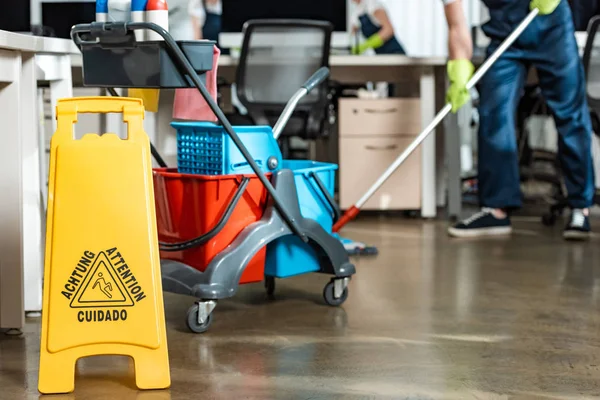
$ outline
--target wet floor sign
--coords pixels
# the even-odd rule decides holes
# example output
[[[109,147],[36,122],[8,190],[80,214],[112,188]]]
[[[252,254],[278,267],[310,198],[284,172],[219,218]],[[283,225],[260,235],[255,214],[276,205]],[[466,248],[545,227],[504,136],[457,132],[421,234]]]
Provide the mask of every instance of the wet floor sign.
[[[129,355],[134,361],[137,388],[142,389],[162,389],[170,386],[170,381],[152,180],[151,156],[148,137],[143,130],[144,108],[140,99],[124,98],[91,97],[60,100],[57,106],[58,128],[52,140],[51,148],[42,329],[39,380],[39,391],[46,394],[72,392],[74,388],[76,361],[83,357],[98,355]],[[122,113],[124,122],[128,123],[128,137],[124,140],[113,134],[89,134],[78,140],[73,139],[73,124],[77,122],[77,113]]]

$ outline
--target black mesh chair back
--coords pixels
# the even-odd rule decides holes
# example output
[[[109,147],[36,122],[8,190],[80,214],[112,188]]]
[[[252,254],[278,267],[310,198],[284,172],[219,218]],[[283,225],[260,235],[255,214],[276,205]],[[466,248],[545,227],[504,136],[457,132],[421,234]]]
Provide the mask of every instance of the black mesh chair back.
[[[590,19],[587,31],[588,35],[584,51],[583,60],[586,82],[586,88],[588,103],[594,126],[594,130],[598,136],[600,134],[600,46],[600,40],[597,40],[598,30],[600,27],[600,16],[595,16]],[[599,47],[593,48],[596,43]]]
[[[244,39],[237,71],[236,85],[238,97],[256,124],[273,124],[290,98],[314,72],[323,66],[328,66],[332,31],[334,27],[328,22],[296,20],[277,20],[250,20],[244,26]],[[327,101],[327,81],[314,90],[301,101],[295,114],[303,113],[307,116],[314,111],[322,113]]]

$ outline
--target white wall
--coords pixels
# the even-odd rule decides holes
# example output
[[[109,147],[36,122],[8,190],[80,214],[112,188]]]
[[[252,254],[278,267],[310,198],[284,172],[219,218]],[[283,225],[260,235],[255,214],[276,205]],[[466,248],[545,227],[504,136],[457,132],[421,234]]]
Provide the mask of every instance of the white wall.
[[[398,37],[406,49],[408,54],[412,56],[447,56],[447,26],[444,15],[442,0],[382,0],[388,9],[388,13],[394,25]],[[463,0],[463,4],[468,23],[472,25],[480,25],[488,16],[481,0]]]

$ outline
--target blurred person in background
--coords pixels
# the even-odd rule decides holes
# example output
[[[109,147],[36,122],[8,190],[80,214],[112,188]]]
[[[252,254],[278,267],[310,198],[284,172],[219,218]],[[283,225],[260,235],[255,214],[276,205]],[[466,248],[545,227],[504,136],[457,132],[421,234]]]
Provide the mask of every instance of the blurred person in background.
[[[190,5],[190,12],[194,17],[194,24],[193,28],[196,39],[204,39],[218,42],[218,37],[221,31],[221,25],[222,5],[221,0],[191,0]]]
[[[355,34],[360,30],[365,39],[362,43],[354,46],[352,50],[353,54],[362,54],[372,48],[376,54],[406,54],[405,50],[396,37],[392,23],[387,12],[384,4],[379,0],[353,0],[354,5],[353,14],[353,31]]]

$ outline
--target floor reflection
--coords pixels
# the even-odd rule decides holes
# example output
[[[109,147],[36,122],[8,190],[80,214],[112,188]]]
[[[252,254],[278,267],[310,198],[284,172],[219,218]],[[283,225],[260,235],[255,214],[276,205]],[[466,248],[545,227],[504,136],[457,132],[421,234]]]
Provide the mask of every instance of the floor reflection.
[[[550,230],[530,221],[517,221],[517,232],[513,238],[455,241],[446,238],[444,222],[400,220],[391,223],[357,222],[344,235],[379,246],[379,257],[356,259],[358,273],[350,284],[350,297],[341,309],[324,306],[321,294],[328,277],[316,274],[278,281],[274,300],[267,297],[261,284],[243,286],[236,297],[219,303],[211,330],[202,336],[187,332],[184,321],[191,298],[166,294],[165,299],[172,380],[172,388],[167,391],[138,392],[134,387],[132,365],[128,358],[100,357],[80,361],[75,392],[64,399],[284,399],[439,399],[592,398],[600,396],[600,315],[598,311],[600,238],[585,244],[563,243],[558,230]],[[22,338],[0,337],[0,399],[37,399],[37,365],[39,346],[39,320],[31,320]]]

